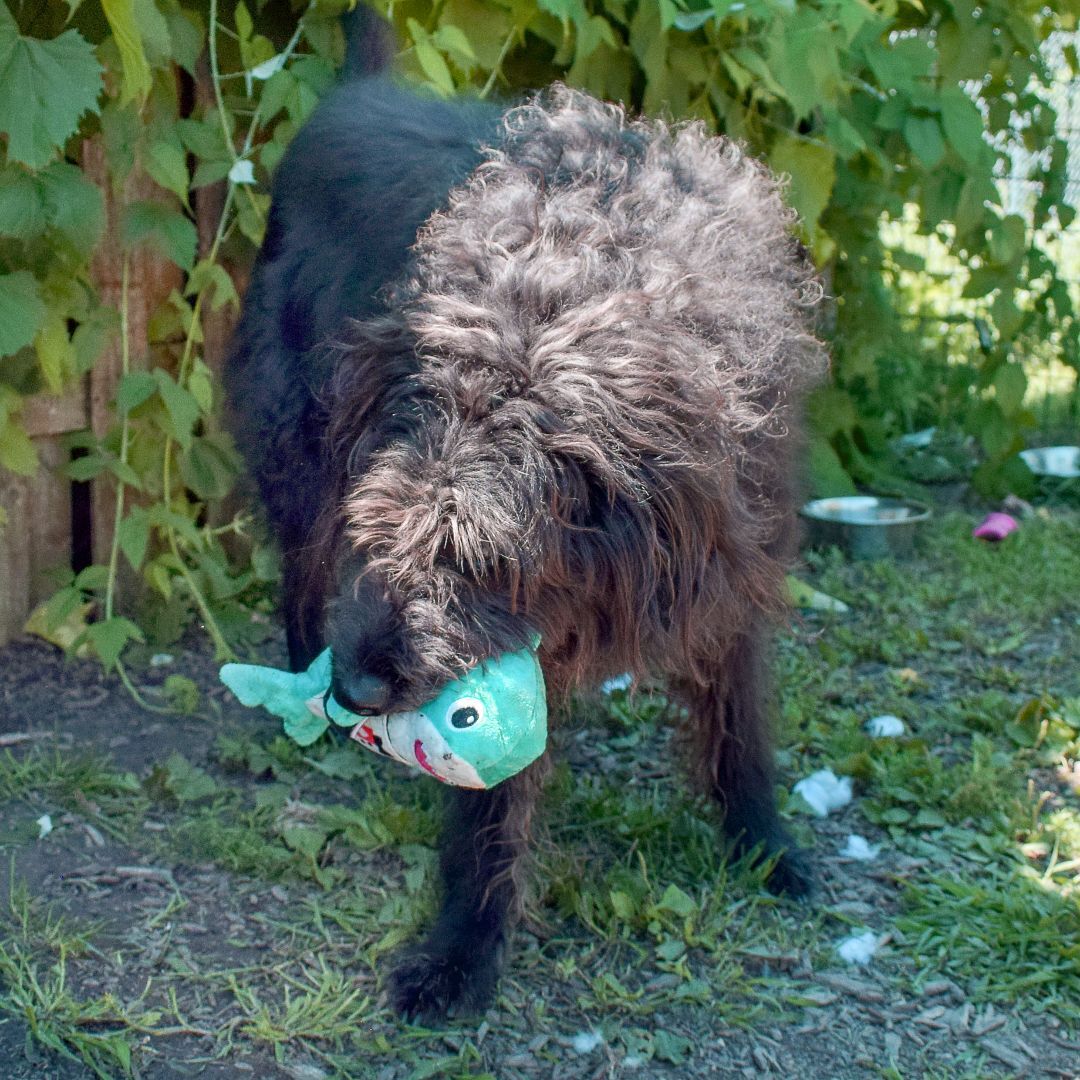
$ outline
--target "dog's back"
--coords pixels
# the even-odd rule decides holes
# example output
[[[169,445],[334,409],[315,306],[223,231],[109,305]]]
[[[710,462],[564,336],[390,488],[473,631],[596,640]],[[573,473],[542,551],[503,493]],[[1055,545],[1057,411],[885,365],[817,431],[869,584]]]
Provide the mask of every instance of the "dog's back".
[[[480,160],[479,145],[492,135],[499,120],[499,110],[480,104],[423,99],[396,86],[380,69],[389,54],[381,26],[364,14],[364,25],[352,27],[345,80],[324,100],[294,139],[274,176],[272,204],[264,243],[254,268],[227,370],[227,386],[237,440],[256,478],[272,525],[286,551],[302,543],[328,491],[319,447],[326,419],[318,398],[331,366],[330,347],[344,335],[349,321],[369,318],[382,309],[381,289],[402,274],[419,226],[445,201],[449,190],[468,176]]]

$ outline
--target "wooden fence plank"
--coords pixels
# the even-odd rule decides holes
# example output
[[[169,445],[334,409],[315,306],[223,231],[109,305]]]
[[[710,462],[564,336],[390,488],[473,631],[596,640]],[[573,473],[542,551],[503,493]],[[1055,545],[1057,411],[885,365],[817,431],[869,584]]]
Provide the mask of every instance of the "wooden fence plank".
[[[88,178],[105,192],[106,221],[105,234],[91,261],[91,273],[102,300],[119,310],[121,305],[123,254],[121,239],[121,219],[124,206],[140,200],[155,200],[178,206],[176,199],[153,182],[144,172],[132,171],[118,194],[110,182],[103,141],[96,138],[83,143],[82,167]],[[147,352],[148,327],[151,316],[173,291],[182,287],[183,275],[179,268],[146,245],[142,245],[130,255],[128,310],[130,360],[132,370],[149,367]],[[121,344],[116,340],[98,360],[89,376],[88,409],[90,426],[95,435],[103,437],[116,417],[111,408],[122,371]],[[94,480],[91,515],[93,524],[93,558],[96,563],[106,563],[112,541],[115,486],[109,477]]]

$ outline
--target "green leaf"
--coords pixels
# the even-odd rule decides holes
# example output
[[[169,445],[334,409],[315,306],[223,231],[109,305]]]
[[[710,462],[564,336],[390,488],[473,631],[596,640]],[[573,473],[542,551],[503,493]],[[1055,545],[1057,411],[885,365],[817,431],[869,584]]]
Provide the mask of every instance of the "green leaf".
[[[116,402],[117,410],[121,417],[126,416],[134,409],[150,398],[157,389],[157,380],[151,372],[142,371],[128,373],[122,376],[117,389]]]
[[[323,830],[306,826],[298,825],[287,827],[282,830],[282,839],[288,848],[314,858],[319,854],[327,840],[327,834]]]
[[[195,226],[191,220],[178,211],[155,201],[134,202],[125,208],[122,228],[125,246],[132,247],[144,242],[148,242],[182,269],[190,270],[194,262],[197,245],[197,234]]]
[[[212,374],[210,370],[203,361],[197,358],[192,365],[192,370],[187,381],[187,387],[197,402],[202,413],[209,415],[213,408],[214,392]]]
[[[76,366],[75,351],[68,335],[66,318],[56,313],[50,313],[46,319],[35,340],[35,347],[41,372],[47,389],[54,394],[61,393],[67,381],[75,374]]]
[[[178,674],[172,674],[167,676],[162,688],[167,705],[175,712],[187,715],[195,713],[198,707],[200,694],[197,683],[189,677]]]
[[[797,121],[808,116],[820,105],[837,101],[841,83],[838,55],[839,38],[835,37],[829,23],[818,11],[803,7],[786,17],[774,20],[767,41],[768,67],[781,87]]]
[[[654,1055],[657,1060],[676,1065],[680,1065],[685,1062],[693,1048],[693,1044],[690,1040],[683,1036],[669,1032],[664,1029],[657,1029],[653,1035],[653,1041]]]
[[[159,778],[170,793],[180,802],[196,801],[210,797],[218,792],[218,784],[206,771],[192,764],[181,753],[175,752],[166,760],[163,770],[164,775]]]
[[[188,279],[185,295],[194,296],[205,290],[212,289],[211,310],[217,311],[228,302],[234,309],[239,309],[239,298],[232,278],[221,264],[204,258],[194,268]]]
[[[916,85],[917,80],[929,74],[934,62],[934,51],[922,37],[908,37],[891,41],[886,39],[867,47],[865,51],[866,60],[882,90],[907,90]]]
[[[583,0],[538,0],[538,7],[560,19],[566,28],[569,23],[581,21],[588,16],[584,6]]]
[[[151,524],[158,527],[172,529],[185,540],[194,546],[199,545],[200,537],[198,529],[189,518],[169,508],[161,503],[149,506],[148,513]]]
[[[432,39],[436,46],[445,52],[453,54],[460,66],[468,67],[477,63],[477,58],[471,42],[462,30],[452,25],[446,24],[439,27],[435,32]]]
[[[101,0],[102,9],[107,19],[121,57],[123,72],[120,100],[121,105],[133,100],[144,101],[152,85],[150,69],[145,53],[139,24],[136,18],[134,0]]]
[[[20,161],[35,169],[45,165],[76,130],[83,113],[97,110],[97,99],[102,87],[102,70],[89,43],[74,29],[67,30],[56,38],[46,41],[21,36],[7,6],[0,3],[0,131],[8,134],[8,161]]]
[[[697,903],[686,893],[674,884],[669,884],[659,902],[656,906],[658,910],[670,912],[681,917],[688,917],[696,913],[698,909]]]
[[[853,495],[857,493],[856,487],[830,442],[824,436],[818,435],[810,440],[808,469],[814,494],[821,498],[842,495]]]
[[[56,631],[74,611],[86,602],[80,589],[69,585],[60,589],[49,598],[45,605],[44,614],[44,629],[49,633]]]
[[[170,54],[175,61],[191,75],[197,76],[196,66],[202,52],[205,34],[197,13],[186,11],[177,7],[169,10],[163,16],[167,27],[170,43]],[[144,37],[149,37],[143,22],[143,7],[153,7],[151,0],[147,0],[138,9],[140,24],[144,30]]]
[[[119,546],[134,571],[138,571],[143,564],[148,546],[150,534],[149,518],[145,509],[141,507],[135,507],[130,510],[120,523],[117,534]]]
[[[46,307],[41,297],[38,284],[32,274],[25,270],[20,270],[10,274],[0,275],[0,356],[10,355],[32,343],[46,317]]]
[[[770,154],[770,163],[776,172],[788,174],[791,178],[787,200],[799,214],[806,230],[812,233],[829,201],[836,177],[835,151],[829,146],[784,134],[775,143]]]
[[[0,466],[18,475],[31,476],[36,472],[38,460],[37,453],[32,441],[21,426],[11,417],[0,412]]]
[[[121,616],[115,616],[107,620],[92,624],[87,628],[86,636],[107,671],[113,668],[127,643],[132,640],[144,641],[142,631],[130,620]]]
[[[1006,417],[1011,417],[1020,410],[1027,390],[1027,379],[1022,366],[1017,362],[1002,364],[995,375],[993,381],[996,402]]]
[[[788,573],[785,578],[789,602],[794,606],[804,609],[826,611],[837,613],[847,613],[850,609],[849,605],[838,599],[815,589],[807,583]]]
[[[171,422],[170,434],[186,450],[191,446],[194,427],[201,415],[197,401],[188,390],[178,385],[173,377],[165,369],[157,368],[152,372]]]
[[[616,916],[624,920],[629,921],[635,917],[637,908],[632,897],[623,891],[613,890],[609,895],[612,908]]]
[[[978,107],[960,87],[945,87],[941,93],[941,117],[947,141],[967,164],[977,166],[986,159],[988,147],[984,134],[984,121]]]
[[[65,475],[78,482],[86,482],[99,476],[105,471],[107,463],[105,457],[99,454],[89,454],[72,459],[64,469]]]
[[[115,457],[110,456],[105,459],[107,470],[119,481],[138,490],[142,490],[143,483],[140,477],[127,462]]]
[[[414,44],[417,59],[423,71],[440,92],[447,96],[452,95],[455,89],[453,79],[444,58],[432,42],[427,32],[416,19],[408,18],[407,25]]]
[[[1010,266],[1019,260],[1023,255],[1027,246],[1027,231],[1024,219],[1016,214],[1011,214],[993,223],[990,234],[990,257],[995,264],[1005,267]]]
[[[84,257],[90,254],[99,241],[105,225],[104,197],[100,189],[88,180],[80,169],[68,162],[56,162],[38,174],[37,178],[49,225],[61,232]]]
[[[86,567],[75,576],[74,583],[75,587],[86,592],[93,592],[106,588],[108,581],[109,572],[107,566],[94,564]]]
[[[815,390],[811,395],[808,407],[808,413],[814,432],[830,437],[842,431],[849,431],[856,426],[858,417],[854,401],[846,391],[836,386],[824,386]]]
[[[758,93],[762,87],[770,93],[781,99],[786,98],[786,91],[777,81],[765,60],[761,55],[748,46],[743,46],[732,50],[730,55],[736,62],[752,74],[758,81]],[[728,55],[725,51],[723,58],[725,62]]]
[[[186,155],[178,143],[160,139],[149,148],[145,161],[147,171],[157,184],[177,195],[183,204],[188,208],[188,199],[189,179]]]
[[[116,101],[110,101],[103,107],[101,115],[101,126],[106,152],[106,158],[114,185],[118,186],[127,178],[140,153],[140,143],[144,130],[138,111],[131,105],[121,107]]]
[[[938,121],[932,117],[911,116],[904,123],[903,131],[905,139],[915,154],[929,169],[939,164],[945,154],[945,144]]]
[[[40,235],[46,226],[47,215],[41,191],[33,176],[18,166],[10,166],[0,172],[0,235],[20,240],[26,240]]]
[[[180,471],[185,483],[199,498],[206,500],[222,498],[228,493],[237,474],[237,469],[230,457],[209,437],[195,438],[190,447],[180,458]]]

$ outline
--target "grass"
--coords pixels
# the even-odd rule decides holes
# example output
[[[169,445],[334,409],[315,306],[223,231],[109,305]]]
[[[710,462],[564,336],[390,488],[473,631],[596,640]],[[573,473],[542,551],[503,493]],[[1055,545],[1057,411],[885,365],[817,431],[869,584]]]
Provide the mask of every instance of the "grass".
[[[130,1072],[136,1044],[144,1032],[152,1031],[158,1017],[121,1004],[112,994],[77,998],[67,984],[70,959],[93,953],[91,930],[79,931],[50,911],[41,912],[34,904],[25,886],[19,885],[10,873],[6,909],[0,915],[0,1015],[8,1012],[24,1019],[30,1034],[40,1046],[71,1061],[81,1062],[102,1080]]]
[[[436,901],[437,788],[333,743],[301,750],[284,739],[225,731],[205,760],[168,748],[153,769],[136,778],[102,758],[39,748],[0,754],[0,817],[61,807],[158,866],[178,868],[179,892],[146,896],[126,937],[42,914],[17,885],[0,926],[0,1010],[22,1017],[40,1045],[112,1077],[154,1060],[226,1060],[351,1076],[393,1067],[395,1076],[486,1077],[503,1055],[526,1054],[541,1072],[557,1068],[574,1033],[599,1032],[612,1060],[676,1069],[702,1053],[700,1031],[737,1033],[755,1024],[790,1024],[818,1007],[809,973],[836,967],[835,941],[866,922],[894,936],[879,968],[899,991],[914,994],[931,979],[952,978],[971,1002],[1080,1021],[1080,801],[1065,782],[1080,754],[1080,516],[1061,511],[1048,521],[1036,517],[998,548],[975,543],[961,515],[938,521],[915,563],[849,564],[835,554],[812,555],[805,577],[851,606],[849,615],[803,615],[777,645],[782,798],[797,834],[828,863],[837,839],[787,797],[793,780],[823,766],[855,778],[856,800],[850,823],[908,866],[882,909],[868,914],[827,898],[814,910],[781,903],[763,891],[761,869],[725,860],[714,811],[672,785],[665,762],[672,755],[662,702],[619,693],[584,708],[578,725],[560,734],[563,760],[552,779],[527,922],[500,996],[496,1035],[466,1024],[439,1031],[401,1027],[380,1008],[378,974],[386,956],[429,920]],[[99,992],[79,989],[105,940],[116,987]],[[901,739],[872,739],[863,723],[881,712],[899,715],[908,729]],[[31,856],[37,835],[15,829],[0,836],[17,861]],[[957,1075],[927,1049],[918,1067],[923,1075]],[[163,940],[150,967],[145,936]],[[123,971],[139,982],[120,995]],[[207,936],[181,936],[186,924]]]

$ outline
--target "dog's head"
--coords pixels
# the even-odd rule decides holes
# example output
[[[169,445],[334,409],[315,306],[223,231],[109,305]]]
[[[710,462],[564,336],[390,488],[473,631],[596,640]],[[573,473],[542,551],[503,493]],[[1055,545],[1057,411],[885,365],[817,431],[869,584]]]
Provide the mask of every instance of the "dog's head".
[[[338,562],[338,587],[326,610],[326,636],[332,652],[335,697],[353,712],[380,713],[416,707],[433,698],[441,686],[483,660],[528,645],[535,628],[522,614],[523,576],[535,572],[537,535],[530,540],[528,524],[535,508],[520,505],[521,485],[508,477],[506,454],[467,430],[448,440],[444,433],[437,457],[425,446],[405,446],[379,453],[350,491],[344,505],[345,528],[344,551]]]

